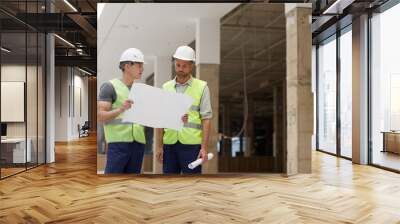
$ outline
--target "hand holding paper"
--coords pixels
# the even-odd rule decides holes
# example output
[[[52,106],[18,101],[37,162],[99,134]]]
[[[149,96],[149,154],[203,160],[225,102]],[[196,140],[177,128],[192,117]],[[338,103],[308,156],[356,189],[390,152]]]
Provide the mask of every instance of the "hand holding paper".
[[[182,119],[183,123],[187,123],[188,121],[188,114],[184,114],[186,115],[182,116]]]
[[[189,169],[193,169],[195,168],[201,164],[203,163],[203,159],[200,158],[198,159],[193,162],[189,164],[188,163],[188,167]],[[212,153],[208,153],[207,158],[208,156],[208,160],[211,160],[213,158],[213,154]]]
[[[133,101],[129,99],[125,101],[124,102],[121,108],[124,112],[125,111],[131,108],[133,104]]]

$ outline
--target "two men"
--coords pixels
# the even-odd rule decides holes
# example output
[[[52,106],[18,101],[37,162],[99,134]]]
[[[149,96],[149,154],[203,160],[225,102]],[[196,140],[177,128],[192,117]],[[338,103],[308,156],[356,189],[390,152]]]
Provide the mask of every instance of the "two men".
[[[144,127],[140,125],[131,123],[122,123],[122,114],[132,106],[133,102],[128,99],[130,89],[135,79],[140,79],[143,71],[144,56],[142,52],[135,48],[129,48],[123,52],[120,58],[120,62],[119,67],[122,72],[122,78],[113,79],[103,84],[100,89],[98,101],[98,118],[99,122],[104,123],[104,129],[105,139],[108,144],[107,158],[105,172],[106,174],[117,173],[140,173],[144,154],[145,142]]]
[[[203,161],[207,161],[209,133],[210,129],[210,121],[212,114],[209,89],[206,82],[193,77],[192,72],[194,68],[195,58],[195,51],[191,48],[187,46],[180,46],[173,55],[175,68],[176,77],[163,85],[163,89],[168,91],[180,93],[190,96],[195,100],[188,113],[184,117],[184,127],[180,132],[170,129],[157,129],[158,136],[157,143],[157,157],[160,162],[163,162],[163,173],[166,174],[196,174],[201,173],[201,165],[192,170],[188,168],[188,164],[200,157]]]
[[[156,155],[159,161],[163,163],[163,174],[197,174],[201,173],[201,165],[192,170],[188,168],[188,164],[199,158],[207,162],[209,132],[212,115],[209,90],[206,82],[200,80],[192,77],[192,72],[194,68],[195,57],[195,53],[193,49],[187,46],[180,46],[173,56],[174,60],[176,77],[163,85],[163,90],[185,94],[195,99],[195,100],[188,113],[183,116],[184,128],[179,132],[172,129],[157,129],[158,134]],[[130,48],[123,53],[120,60],[120,68],[123,74],[121,79],[114,79],[104,84],[100,89],[98,107],[98,121],[105,123],[104,128],[106,141],[108,145],[107,159],[105,173],[140,173],[143,158],[145,139],[143,126],[135,124],[130,124],[122,123],[122,114],[132,106],[133,102],[128,99],[130,89],[135,79],[139,79],[143,71],[144,56],[138,49]]]

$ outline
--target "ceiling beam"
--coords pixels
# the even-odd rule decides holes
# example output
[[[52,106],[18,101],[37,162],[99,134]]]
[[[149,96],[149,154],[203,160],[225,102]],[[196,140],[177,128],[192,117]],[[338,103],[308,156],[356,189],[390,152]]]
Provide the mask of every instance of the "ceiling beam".
[[[239,14],[237,13],[241,13],[247,8],[245,7],[249,7],[249,4],[241,4],[235,8],[221,18],[221,25],[223,25],[227,23],[227,22],[233,18]]]
[[[30,25],[34,29],[38,30],[42,32],[57,32],[76,31],[80,31],[83,29],[67,16],[70,14],[54,13],[19,13],[15,16],[22,22]]]
[[[242,63],[242,58],[227,58],[229,59],[225,59],[221,61],[221,65],[224,65],[224,63]],[[251,63],[268,63],[268,60],[266,59],[260,59],[250,58],[246,58],[246,62]]]
[[[91,38],[96,39],[97,34],[97,30],[86,20],[86,18],[79,14],[68,14],[67,16],[83,29],[88,35]]]
[[[226,24],[221,27],[222,29],[233,30],[241,30],[241,33],[243,33],[243,31],[248,31],[265,32],[279,32],[277,33],[285,32],[285,27],[270,27],[266,28],[265,26],[244,25],[236,24]]]
[[[55,56],[55,65],[58,66],[74,66],[87,67],[91,69],[92,70],[96,70],[97,63],[97,59],[89,56]]]
[[[91,1],[90,0],[86,0],[86,3],[91,7],[94,12],[97,12],[96,5],[93,5]]]

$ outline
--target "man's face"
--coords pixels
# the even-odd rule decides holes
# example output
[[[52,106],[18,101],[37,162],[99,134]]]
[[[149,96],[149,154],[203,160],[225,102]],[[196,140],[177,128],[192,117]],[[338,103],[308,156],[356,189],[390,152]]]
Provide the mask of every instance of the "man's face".
[[[140,79],[142,75],[144,69],[143,67],[143,63],[135,62],[136,63],[128,64],[125,67],[125,71],[134,79]]]
[[[177,59],[175,61],[175,71],[177,76],[184,77],[190,75],[192,72],[193,67],[193,63],[192,61],[188,61]]]

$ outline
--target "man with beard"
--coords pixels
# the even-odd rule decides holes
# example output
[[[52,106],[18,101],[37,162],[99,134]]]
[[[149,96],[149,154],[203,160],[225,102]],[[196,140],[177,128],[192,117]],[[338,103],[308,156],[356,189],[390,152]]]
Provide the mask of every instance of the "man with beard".
[[[104,129],[105,139],[108,145],[107,158],[105,172],[106,174],[115,173],[132,173],[139,174],[141,170],[144,153],[145,141],[144,127],[140,125],[131,123],[126,123],[122,122],[122,114],[133,105],[132,101],[128,99],[131,87],[135,79],[140,79],[143,72],[144,56],[142,52],[135,48],[129,48],[123,52],[120,58],[119,68],[122,70],[122,77],[110,80],[102,85],[100,89],[98,101],[98,118],[99,122],[104,123]]]
[[[176,75],[174,79],[163,84],[163,89],[168,91],[180,93],[190,96],[195,99],[188,113],[183,116],[184,126],[182,130],[178,131],[171,129],[157,129],[159,138],[157,140],[157,150],[156,154],[159,161],[163,163],[163,174],[197,174],[201,173],[201,165],[192,170],[188,168],[188,164],[199,158],[207,162],[209,133],[210,127],[210,120],[212,117],[212,112],[210,100],[210,93],[206,82],[193,77],[192,72],[194,68],[195,58],[195,51],[188,46],[179,46],[173,56]]]

